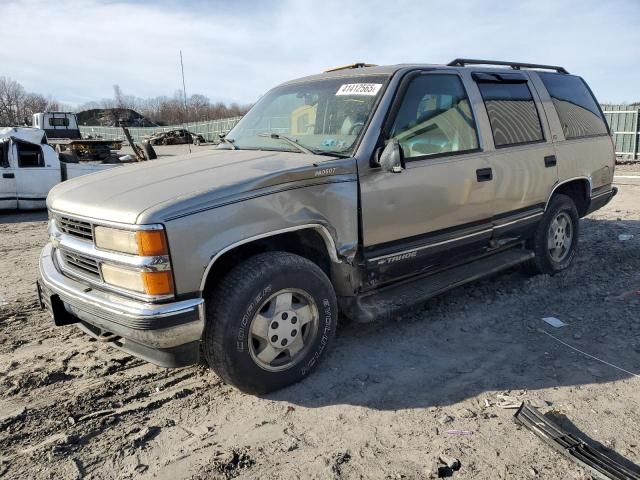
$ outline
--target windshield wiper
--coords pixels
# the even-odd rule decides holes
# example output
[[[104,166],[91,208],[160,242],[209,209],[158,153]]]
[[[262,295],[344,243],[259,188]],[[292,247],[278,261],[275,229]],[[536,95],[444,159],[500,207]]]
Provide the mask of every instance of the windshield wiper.
[[[336,157],[343,158],[347,158],[351,157],[351,155],[345,152],[334,151],[328,150],[315,150],[313,153],[317,155],[326,156]]]
[[[235,140],[226,137],[226,136],[223,136],[219,137],[221,142],[226,144],[230,145],[232,150],[237,150],[238,148],[235,144]]]
[[[312,154],[316,154],[313,151],[301,145],[295,140],[285,135],[283,135],[276,133],[272,133],[267,132],[258,134],[259,137],[268,137],[268,138],[284,140],[285,142],[289,143],[294,146],[303,153]]]

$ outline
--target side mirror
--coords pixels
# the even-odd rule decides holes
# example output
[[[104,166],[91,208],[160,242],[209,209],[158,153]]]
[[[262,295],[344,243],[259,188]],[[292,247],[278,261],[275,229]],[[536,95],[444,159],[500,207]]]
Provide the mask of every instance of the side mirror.
[[[395,139],[390,139],[380,154],[378,162],[381,168],[385,171],[395,173],[399,173],[402,171],[403,167],[402,151],[398,141]]]

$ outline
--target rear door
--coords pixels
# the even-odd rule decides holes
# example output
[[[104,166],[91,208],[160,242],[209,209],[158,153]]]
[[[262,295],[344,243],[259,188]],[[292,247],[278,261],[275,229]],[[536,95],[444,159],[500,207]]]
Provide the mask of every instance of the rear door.
[[[45,158],[43,146],[26,142],[15,141],[13,147],[17,161],[17,167],[15,171],[18,205],[19,209],[37,209],[46,207],[46,198],[50,189],[60,181],[60,173],[59,164],[53,153]],[[47,144],[46,148],[51,148]]]
[[[558,179],[558,171],[556,154],[543,109],[536,90],[526,72],[491,72],[473,72],[472,77],[482,98],[491,130],[491,143],[489,161],[493,170],[495,189],[493,208],[494,239],[502,242],[528,235],[540,219],[544,211],[548,196]]]
[[[17,208],[17,196],[16,189],[15,168],[9,160],[10,148],[10,141],[6,140],[4,141],[0,141],[0,209],[13,209]]]

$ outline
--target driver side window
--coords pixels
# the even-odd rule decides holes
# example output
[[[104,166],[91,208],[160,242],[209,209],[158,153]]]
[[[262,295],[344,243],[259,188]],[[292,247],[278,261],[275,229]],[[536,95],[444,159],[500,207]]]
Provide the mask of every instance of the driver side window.
[[[42,149],[38,144],[22,143],[17,143],[18,157],[18,164],[19,168],[25,168],[44,167],[44,161]]]
[[[440,155],[473,151],[478,149],[478,140],[476,127],[469,101],[459,76],[447,74],[425,74],[413,79],[406,91],[392,128],[391,137],[397,139],[407,160]]]

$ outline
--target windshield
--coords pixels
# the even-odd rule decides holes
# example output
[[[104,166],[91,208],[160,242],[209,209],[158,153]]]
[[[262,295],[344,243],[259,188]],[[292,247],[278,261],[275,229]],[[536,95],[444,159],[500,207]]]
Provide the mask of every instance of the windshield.
[[[317,154],[347,156],[351,154],[372,112],[374,104],[382,92],[387,76],[364,76],[358,77],[329,79],[288,85],[275,88],[262,97],[257,103],[228,134],[224,143],[220,144],[219,148],[274,150],[297,152],[308,151]]]

